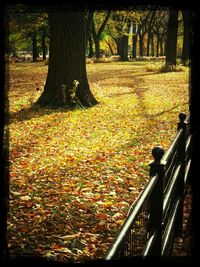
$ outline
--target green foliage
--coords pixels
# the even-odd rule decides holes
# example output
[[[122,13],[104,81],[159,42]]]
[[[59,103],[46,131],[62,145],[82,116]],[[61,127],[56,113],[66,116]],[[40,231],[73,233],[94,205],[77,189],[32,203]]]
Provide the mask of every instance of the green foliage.
[[[10,11],[8,18],[9,18],[8,22],[9,32],[8,31],[9,37],[9,45],[8,47],[11,53],[20,51],[30,49],[32,42],[31,38],[32,38],[32,33],[37,32],[37,38],[39,42],[39,48],[41,45],[41,34],[43,29],[45,29],[48,31],[47,13],[29,13],[25,12],[13,13]]]

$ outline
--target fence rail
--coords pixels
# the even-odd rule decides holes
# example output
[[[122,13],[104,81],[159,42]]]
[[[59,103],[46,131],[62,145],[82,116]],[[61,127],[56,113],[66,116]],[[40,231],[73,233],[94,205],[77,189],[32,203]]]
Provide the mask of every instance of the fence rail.
[[[191,156],[192,138],[189,125],[190,121],[190,117],[186,117],[185,113],[180,113],[177,133],[172,143],[166,152],[160,147],[153,147],[152,154],[155,160],[150,163],[150,179],[146,186],[137,199],[131,206],[129,210],[128,216],[112,242],[105,256],[105,260],[117,259],[127,257],[140,256],[144,257],[149,256],[168,256],[172,253],[174,238],[182,235],[183,213],[183,206],[184,198],[189,181],[189,173],[191,162]]]

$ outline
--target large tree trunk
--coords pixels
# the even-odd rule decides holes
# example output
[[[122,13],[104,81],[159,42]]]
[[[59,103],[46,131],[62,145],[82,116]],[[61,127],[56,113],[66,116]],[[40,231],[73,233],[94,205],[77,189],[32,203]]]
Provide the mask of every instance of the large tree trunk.
[[[167,32],[166,51],[166,66],[170,65],[172,66],[176,66],[176,60],[177,42],[178,24],[178,10],[170,10],[169,15],[168,25]]]
[[[186,64],[186,61],[190,58],[189,55],[189,50],[190,28],[190,14],[189,10],[183,10],[182,13],[183,17],[184,29],[183,41],[182,56],[182,60],[183,64]]]
[[[67,13],[50,13],[49,16],[50,36],[49,57],[49,65],[47,78],[44,91],[38,100],[38,104],[50,106],[55,108],[67,105],[73,107],[71,95],[71,91],[73,88],[74,81],[78,81],[80,83],[77,87],[76,95],[77,99],[81,104],[83,106],[89,107],[95,105],[97,102],[90,90],[87,78],[86,70],[85,47],[85,39],[84,16],[83,12],[76,12],[70,11]]]

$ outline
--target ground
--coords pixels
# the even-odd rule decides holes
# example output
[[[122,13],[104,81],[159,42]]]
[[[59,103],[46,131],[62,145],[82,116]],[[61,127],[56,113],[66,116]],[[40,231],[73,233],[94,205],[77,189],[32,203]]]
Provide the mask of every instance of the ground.
[[[176,133],[179,112],[188,112],[188,106],[189,68],[183,67],[181,72],[160,73],[155,71],[159,66],[150,67],[149,63],[143,62],[122,62],[87,64],[87,70],[90,87],[100,104],[91,108],[72,111],[64,109],[52,110],[47,108],[31,107],[43,90],[47,72],[47,67],[40,63],[16,63],[9,66],[8,84],[9,110],[9,169],[10,195],[8,223],[8,233],[9,249],[11,254],[29,254],[42,255],[53,259],[79,262],[84,260],[103,257],[117,231],[126,217],[130,205],[137,197],[148,181],[149,161],[152,160],[151,151],[153,147],[159,145],[166,149],[173,139]]]

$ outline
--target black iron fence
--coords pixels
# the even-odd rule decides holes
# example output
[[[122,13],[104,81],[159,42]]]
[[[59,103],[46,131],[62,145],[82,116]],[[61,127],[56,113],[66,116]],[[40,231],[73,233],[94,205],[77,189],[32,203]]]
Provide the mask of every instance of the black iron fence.
[[[127,217],[125,221],[110,246],[105,257],[106,260],[117,259],[136,256],[167,256],[171,255],[173,246],[174,238],[182,235],[183,213],[183,202],[189,180],[189,173],[191,161],[191,154],[192,138],[189,127],[190,117],[186,117],[185,113],[180,113],[177,134],[170,147],[166,152],[160,147],[153,147],[152,154],[155,160],[150,163],[150,179],[146,186],[137,199],[131,206]]]

